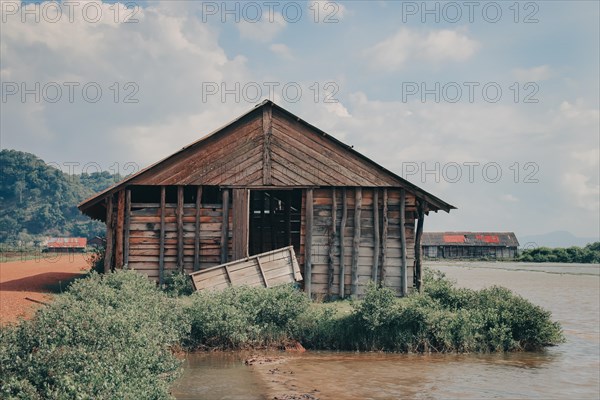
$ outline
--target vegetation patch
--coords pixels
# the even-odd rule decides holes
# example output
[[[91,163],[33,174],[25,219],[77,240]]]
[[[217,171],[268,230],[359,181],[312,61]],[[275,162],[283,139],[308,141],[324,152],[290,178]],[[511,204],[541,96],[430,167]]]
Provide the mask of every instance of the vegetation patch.
[[[291,285],[272,288],[230,288],[221,292],[198,292],[188,296],[189,286],[177,275],[171,276],[164,292],[146,278],[132,271],[120,271],[103,276],[95,273],[73,283],[67,293],[58,296],[51,305],[41,308],[32,320],[0,329],[0,397],[9,399],[116,398],[138,398],[161,399],[170,398],[169,385],[179,375],[180,363],[173,354],[177,349],[233,349],[267,347],[281,347],[298,342],[308,349],[415,352],[483,352],[533,350],[564,341],[559,323],[552,322],[550,313],[503,288],[495,287],[478,291],[457,288],[440,273],[426,272],[426,292],[398,300],[391,290],[371,285],[362,300],[315,303]]]
[[[594,242],[596,243],[591,243],[582,248],[580,247],[574,246],[567,248],[552,248],[542,247],[530,249],[525,249],[520,255],[518,260],[525,262],[543,262],[566,263],[600,263],[600,242]]]

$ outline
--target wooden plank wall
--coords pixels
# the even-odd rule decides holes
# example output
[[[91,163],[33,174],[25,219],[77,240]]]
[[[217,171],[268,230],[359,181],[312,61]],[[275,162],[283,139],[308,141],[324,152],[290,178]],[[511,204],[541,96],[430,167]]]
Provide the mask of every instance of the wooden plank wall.
[[[159,276],[160,209],[160,204],[149,204],[131,203],[131,210],[129,240],[129,268],[145,274],[149,277],[158,280]],[[220,264],[222,209],[220,204],[201,204],[200,215],[200,230],[199,243],[200,247],[199,260],[200,270]],[[171,272],[177,270],[177,251],[178,243],[176,210],[178,203],[167,203],[165,209],[165,241],[164,258],[165,278]],[[184,203],[183,208],[183,266],[186,273],[194,272],[194,251],[195,243],[196,207],[195,203]],[[232,256],[232,213],[229,212],[229,226],[228,255]]]
[[[328,295],[329,264],[333,254],[333,285],[330,290],[334,295],[339,293],[340,273],[340,231],[343,202],[341,189],[336,189],[336,220],[337,234],[333,239],[333,249],[330,249],[332,221],[333,188],[314,189],[314,207],[312,263],[312,293],[319,295]],[[373,188],[362,188],[360,223],[360,234],[357,271],[358,277],[357,295],[364,294],[365,285],[372,279],[375,245],[373,202]],[[400,189],[388,189],[388,225],[386,261],[387,275],[385,285],[394,289],[399,295],[401,292],[401,261],[400,214]],[[353,247],[355,228],[355,190],[349,187],[346,191],[347,219],[344,233],[345,265],[344,293],[349,297],[352,293],[352,273]],[[415,196],[406,192],[405,204],[406,212],[405,228],[406,240],[407,279],[409,291],[413,290],[414,260],[415,215],[416,209]],[[382,232],[383,189],[379,189],[378,199],[380,246],[384,245]]]

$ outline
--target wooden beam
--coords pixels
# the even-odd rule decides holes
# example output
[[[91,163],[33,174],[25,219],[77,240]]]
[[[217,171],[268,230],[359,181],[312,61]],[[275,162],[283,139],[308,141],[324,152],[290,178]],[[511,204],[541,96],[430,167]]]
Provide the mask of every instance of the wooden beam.
[[[159,286],[162,287],[164,283],[164,267],[165,245],[165,230],[166,198],[166,188],[163,184],[160,188],[160,225],[159,248]]]
[[[379,269],[380,243],[379,211],[379,189],[374,187],[373,192],[373,214],[374,236],[374,244],[373,263],[371,280],[375,283],[379,282],[378,281]]]
[[[342,214],[340,228],[340,268],[339,275],[340,273],[339,294],[340,298],[345,298],[345,230],[347,223],[347,192],[345,186],[342,190]]]
[[[117,194],[117,214],[116,218],[115,241],[115,269],[122,269],[123,265],[123,239],[124,219],[125,199],[125,195],[124,190],[120,190]]]
[[[267,288],[269,287],[269,283],[268,282],[260,260],[260,257],[256,257],[257,265],[259,269],[260,274],[263,280],[265,287]]]
[[[354,231],[352,253],[351,280],[351,286],[352,296],[356,296],[358,293],[358,269],[360,249],[361,223],[362,195],[362,189],[358,186],[355,190],[355,198],[354,221]]]
[[[305,219],[305,277],[304,275],[305,290],[309,297],[310,298],[312,294],[312,241],[313,213],[313,189],[306,189],[305,210],[306,214]]]
[[[332,195],[332,207],[331,212],[332,220],[330,229],[329,246],[328,274],[327,288],[327,292],[330,297],[332,295],[332,291],[334,276],[334,262],[335,246],[335,242],[337,235],[337,226],[336,222],[337,212],[337,208],[336,189],[334,186],[331,191]]]
[[[406,195],[404,189],[400,189],[400,230],[401,252],[401,292],[402,296],[406,296],[408,294],[407,273],[407,262],[406,239],[406,229],[405,224],[406,218],[405,214],[406,212],[405,205]]]
[[[423,290],[422,257],[422,253],[421,240],[423,231],[424,219],[425,214],[423,205],[420,199],[418,202],[418,219],[416,231],[415,242],[415,273],[417,278],[416,282],[417,289],[421,294]]]
[[[104,264],[104,273],[109,273],[112,269],[113,243],[113,230],[114,226],[113,219],[113,195],[109,195],[107,199],[107,203],[106,207],[107,211],[106,218],[106,244]]]
[[[127,188],[125,199],[125,219],[123,244],[124,248],[123,256],[124,258],[124,268],[128,268],[129,260],[129,239],[130,235],[131,213],[131,190]]]
[[[233,202],[232,211],[233,225],[234,229],[233,234],[233,260],[237,260],[248,257],[249,212],[249,191],[246,189],[232,189],[233,195],[232,194]]]
[[[381,271],[380,278],[382,287],[386,287],[387,271],[387,255],[388,233],[388,192],[387,188],[383,188],[383,208],[382,213],[383,217],[382,238],[381,263]]]
[[[177,234],[177,268],[179,272],[184,272],[184,239],[183,226],[184,204],[184,186],[178,184],[177,189],[177,208],[176,212]]]
[[[198,185],[197,188],[196,198],[195,213],[195,225],[194,248],[194,255],[193,270],[197,272],[200,268],[200,246],[201,210],[202,206],[201,205],[202,193],[203,189],[202,185]]]
[[[229,220],[229,189],[222,189],[222,215],[221,238],[221,243],[220,260],[221,264],[228,262],[228,254]]]
[[[272,126],[272,107],[264,107],[263,110],[262,124],[263,132],[263,158],[262,162],[263,184],[266,185],[272,185],[271,160],[271,148]]]

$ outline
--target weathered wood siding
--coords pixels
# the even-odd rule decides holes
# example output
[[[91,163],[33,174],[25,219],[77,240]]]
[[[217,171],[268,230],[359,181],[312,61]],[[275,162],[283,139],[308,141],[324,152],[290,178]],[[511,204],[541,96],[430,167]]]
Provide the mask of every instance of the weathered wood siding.
[[[333,284],[331,290],[332,295],[339,294],[340,272],[340,231],[343,202],[341,189],[336,189],[336,221],[337,233],[333,239],[333,249],[330,249],[332,222],[332,207],[333,201],[331,188],[314,189],[314,203],[313,240],[312,293],[326,295],[328,292],[329,264],[331,254],[333,258]],[[384,236],[380,235],[380,246],[387,245],[386,260],[386,278],[385,285],[400,293],[401,287],[401,270],[400,209],[400,189],[388,189],[388,230],[386,242],[383,244]],[[357,295],[364,294],[365,285],[372,279],[375,246],[373,203],[373,188],[362,188],[362,195],[360,221],[360,236],[358,258],[358,282]],[[345,296],[352,295],[352,274],[353,246],[355,230],[355,190],[350,188],[346,190],[347,220],[344,232],[345,262]],[[405,204],[406,208],[405,218],[407,275],[409,292],[413,289],[415,220],[414,215],[416,210],[415,197],[407,192]],[[377,208],[380,214],[378,230],[382,231],[383,207],[382,189],[374,189],[380,191]]]
[[[158,280],[159,275],[160,231],[160,204],[148,204],[132,203],[129,239],[129,268],[136,270]],[[222,216],[222,209],[221,204],[201,204],[200,215],[200,241],[199,264],[201,270],[220,264]],[[178,245],[177,230],[177,218],[176,213],[177,203],[167,203],[165,209],[165,237],[164,260],[165,277],[169,273],[177,270],[177,249]],[[195,203],[184,203],[183,208],[183,265],[185,273],[191,273],[194,269],[194,248],[195,242],[196,208]],[[228,256],[231,257],[232,251],[232,213],[229,212],[229,225]]]

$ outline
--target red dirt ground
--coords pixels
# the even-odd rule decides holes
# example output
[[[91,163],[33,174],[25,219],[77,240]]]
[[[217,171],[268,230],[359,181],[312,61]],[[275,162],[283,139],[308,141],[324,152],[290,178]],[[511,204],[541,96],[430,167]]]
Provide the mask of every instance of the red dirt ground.
[[[66,255],[58,255],[51,259],[36,259],[24,261],[12,261],[0,264],[0,325],[18,321],[18,317],[30,318],[38,307],[42,305],[26,298],[44,302],[51,300],[53,293],[58,293],[66,288],[71,281],[86,271],[89,267],[82,254]]]

